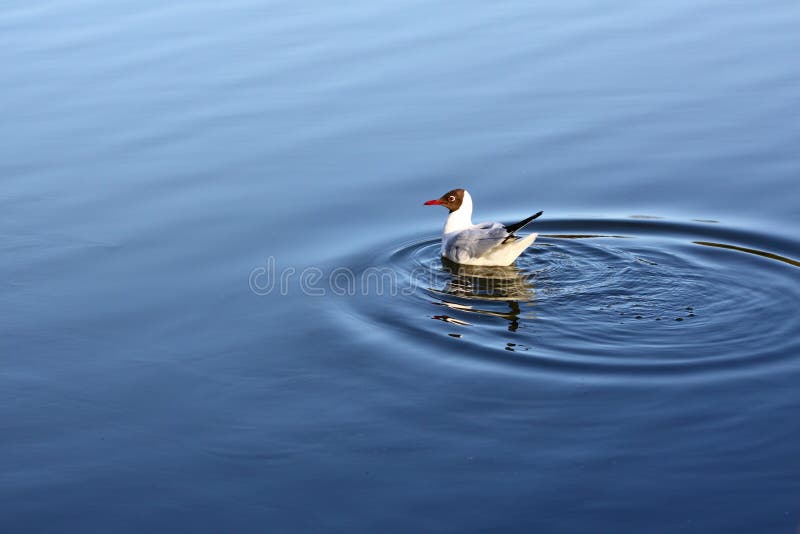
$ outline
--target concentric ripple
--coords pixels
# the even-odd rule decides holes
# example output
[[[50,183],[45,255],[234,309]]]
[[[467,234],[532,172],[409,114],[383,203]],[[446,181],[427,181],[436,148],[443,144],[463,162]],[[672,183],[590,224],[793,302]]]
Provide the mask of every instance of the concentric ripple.
[[[370,262],[359,265],[360,272],[375,268],[392,271],[400,288],[390,294],[363,294],[348,300],[360,318],[372,325],[381,325],[400,342],[407,340],[415,354],[489,358],[493,361],[538,366],[574,366],[603,371],[681,371],[752,365],[800,355],[800,315],[796,311],[800,299],[798,245],[757,234],[728,230],[718,225],[674,222],[638,218],[634,220],[553,220],[538,225],[539,239],[511,267],[495,268],[462,266],[440,259],[438,239],[413,240],[390,250],[369,252]]]

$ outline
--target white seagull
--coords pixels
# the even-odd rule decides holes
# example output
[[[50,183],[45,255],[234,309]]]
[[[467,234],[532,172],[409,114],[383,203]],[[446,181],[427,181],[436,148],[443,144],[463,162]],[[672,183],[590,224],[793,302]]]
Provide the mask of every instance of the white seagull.
[[[473,208],[471,196],[465,189],[453,189],[438,199],[426,201],[424,205],[441,205],[447,207],[450,212],[445,224],[442,237],[441,255],[458,264],[488,266],[509,266],[539,235],[534,233],[524,237],[517,237],[514,233],[541,215],[541,211],[517,223],[506,225],[496,222],[473,224],[471,219]]]

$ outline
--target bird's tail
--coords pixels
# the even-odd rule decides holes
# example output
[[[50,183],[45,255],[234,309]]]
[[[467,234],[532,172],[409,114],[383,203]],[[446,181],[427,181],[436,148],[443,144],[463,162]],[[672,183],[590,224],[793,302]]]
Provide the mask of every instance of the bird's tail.
[[[538,233],[534,233],[526,236],[517,238],[502,245],[502,249],[503,263],[506,265],[511,265],[522,253],[526,249],[535,241],[538,236]]]

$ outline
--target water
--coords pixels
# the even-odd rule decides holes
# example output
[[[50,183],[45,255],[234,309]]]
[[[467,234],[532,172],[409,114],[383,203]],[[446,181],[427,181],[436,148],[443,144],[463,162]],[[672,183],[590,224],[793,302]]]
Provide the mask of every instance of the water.
[[[695,224],[627,220],[565,220],[539,224],[537,229],[589,229],[590,234],[546,234],[510,268],[463,267],[440,259],[438,239],[407,244],[376,262],[369,252],[352,288],[335,270],[327,274],[334,294],[362,293],[367,297],[348,299],[361,310],[362,329],[381,319],[388,325],[431,340],[445,333],[461,341],[443,346],[444,352],[458,351],[459,358],[470,356],[489,359],[493,365],[516,363],[540,371],[552,366],[563,372],[586,372],[609,375],[636,373],[639,379],[660,379],[675,373],[697,375],[702,372],[731,372],[749,366],[763,366],[798,353],[798,316],[789,312],[800,296],[796,281],[798,260],[726,243],[746,240],[782,246],[768,237]],[[760,316],[758,328],[750,328],[755,313]],[[527,353],[523,356],[503,354],[500,350]],[[391,309],[386,309],[387,296],[391,297]]]
[[[0,11],[0,178],[0,362],[0,531],[286,531],[794,532],[800,522],[798,282],[800,255],[798,195],[800,80],[796,59],[800,10],[795,2],[672,2],[661,6],[612,2],[422,3],[118,2],[56,1],[34,4],[12,1]],[[514,221],[544,209],[532,227],[542,235],[512,268],[486,270],[441,263],[436,249],[445,210],[420,205],[454,187],[468,187],[476,201],[476,220]]]

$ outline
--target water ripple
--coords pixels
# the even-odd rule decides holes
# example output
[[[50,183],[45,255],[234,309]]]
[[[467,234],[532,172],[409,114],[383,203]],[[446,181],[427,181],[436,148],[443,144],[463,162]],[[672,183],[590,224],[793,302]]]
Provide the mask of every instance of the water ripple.
[[[498,268],[463,266],[440,259],[438,239],[414,239],[392,249],[367,251],[358,262],[357,270],[390,268],[408,290],[392,295],[360,295],[347,300],[362,320],[381,327],[394,343],[408,343],[411,353],[428,359],[441,355],[483,359],[498,365],[509,364],[593,373],[667,373],[742,368],[798,354],[799,317],[793,310],[799,296],[797,246],[766,236],[708,224],[686,223],[638,217],[634,220],[551,220],[538,226],[542,236],[513,266]]]

